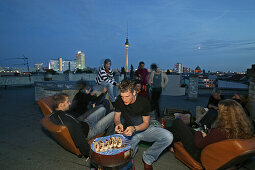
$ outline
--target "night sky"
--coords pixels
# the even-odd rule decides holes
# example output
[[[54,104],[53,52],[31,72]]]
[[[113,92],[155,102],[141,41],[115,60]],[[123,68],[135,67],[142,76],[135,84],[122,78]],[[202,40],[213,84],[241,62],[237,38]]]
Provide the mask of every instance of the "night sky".
[[[15,67],[24,61],[14,58],[21,58],[23,54],[29,58],[29,62],[31,67],[36,63],[44,63],[44,67],[48,65],[48,60],[61,57],[65,60],[74,60],[76,53],[80,50],[85,53],[86,66],[91,67],[99,67],[102,63],[104,58],[110,58],[112,61],[112,68],[120,68],[125,66],[125,42],[128,23],[129,51],[129,67],[131,63],[136,68],[140,60],[145,62],[145,67],[149,68],[151,63],[156,63],[163,69],[173,68],[174,64],[178,62],[193,69],[198,65],[203,69],[213,71],[239,71],[243,72],[253,64],[255,64],[255,0],[249,0],[129,0],[0,0],[0,66],[4,66]]]

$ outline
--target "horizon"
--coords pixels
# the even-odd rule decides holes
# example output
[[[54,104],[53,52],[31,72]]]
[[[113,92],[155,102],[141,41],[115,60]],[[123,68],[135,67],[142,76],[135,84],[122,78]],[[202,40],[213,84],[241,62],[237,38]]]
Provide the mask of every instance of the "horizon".
[[[225,1],[183,0],[177,1],[157,0],[126,1],[108,0],[103,1],[85,0],[70,1],[66,0],[21,0],[10,0],[8,1],[0,0],[0,33],[1,37],[0,42],[0,66],[15,67],[20,64],[24,63],[22,59],[15,59],[20,58],[24,55],[28,57],[30,67],[37,63],[42,63],[47,67],[48,61],[61,57],[65,60],[74,60],[77,52],[82,50],[85,54],[85,66],[99,68],[106,57],[112,59],[112,68],[115,69],[125,67],[125,60],[126,54],[125,43],[128,24],[128,36],[130,45],[129,50],[129,70],[131,65],[136,69],[140,61],[145,61],[145,68],[149,68],[152,63],[158,64],[163,70],[168,69],[172,69],[176,63],[182,63],[184,67],[188,67],[194,70],[198,65],[203,70],[214,72],[219,71],[246,72],[255,62],[255,36],[254,32],[255,28],[255,1],[251,0],[246,0],[244,4],[243,0]]]

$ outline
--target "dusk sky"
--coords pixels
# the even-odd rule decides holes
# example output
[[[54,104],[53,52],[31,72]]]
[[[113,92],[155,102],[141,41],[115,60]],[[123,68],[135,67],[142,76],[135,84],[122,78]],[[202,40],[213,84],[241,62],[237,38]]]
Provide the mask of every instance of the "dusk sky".
[[[213,71],[245,71],[255,63],[255,0],[0,0],[0,66],[17,67],[13,64],[20,64],[24,61],[14,58],[20,58],[23,54],[28,57],[30,66],[33,67],[35,63],[44,63],[44,67],[48,66],[49,59],[56,59],[61,57],[65,60],[74,60],[76,53],[80,50],[85,53],[85,58],[86,66],[91,67],[100,67],[104,58],[110,58],[112,61],[112,68],[120,68],[125,66],[125,42],[128,23],[129,51],[129,68],[132,63],[136,69],[140,60],[145,62],[145,67],[149,68],[151,63],[156,63],[163,69],[172,69],[175,63],[180,62],[186,67],[193,69],[198,65],[203,69]]]

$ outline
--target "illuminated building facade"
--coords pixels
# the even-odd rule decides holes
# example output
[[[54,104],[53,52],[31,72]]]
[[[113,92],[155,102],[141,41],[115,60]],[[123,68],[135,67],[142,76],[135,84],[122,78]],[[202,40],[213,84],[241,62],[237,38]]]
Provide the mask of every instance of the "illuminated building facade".
[[[82,51],[78,51],[78,53],[76,55],[76,69],[83,69],[81,70],[85,69],[85,55]]]
[[[180,63],[176,63],[174,66],[174,71],[177,73],[183,73],[183,64]]]

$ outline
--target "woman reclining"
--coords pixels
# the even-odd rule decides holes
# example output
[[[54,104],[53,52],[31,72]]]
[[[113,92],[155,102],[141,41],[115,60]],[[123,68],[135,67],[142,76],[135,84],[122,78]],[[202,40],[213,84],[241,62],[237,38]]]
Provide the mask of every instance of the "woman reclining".
[[[216,120],[216,127],[211,129],[206,129],[207,133],[203,130],[199,131],[196,131],[189,127],[184,124],[181,119],[176,119],[173,123],[171,130],[173,134],[174,138],[173,142],[181,141],[183,145],[187,152],[196,160],[201,163],[200,156],[202,149],[206,147],[207,145],[227,139],[247,139],[253,137],[253,127],[242,107],[239,103],[230,99],[220,101],[218,106],[219,110],[218,112],[218,116]]]

